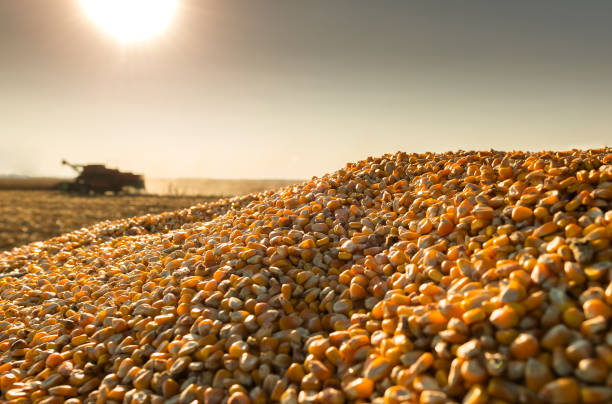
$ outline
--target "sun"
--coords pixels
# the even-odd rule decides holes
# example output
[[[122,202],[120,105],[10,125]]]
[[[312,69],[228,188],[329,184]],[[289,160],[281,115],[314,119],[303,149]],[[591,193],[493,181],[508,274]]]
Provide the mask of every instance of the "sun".
[[[177,7],[178,0],[80,0],[83,8],[88,17],[109,34],[124,43],[137,42],[150,39],[162,33],[169,24]]]

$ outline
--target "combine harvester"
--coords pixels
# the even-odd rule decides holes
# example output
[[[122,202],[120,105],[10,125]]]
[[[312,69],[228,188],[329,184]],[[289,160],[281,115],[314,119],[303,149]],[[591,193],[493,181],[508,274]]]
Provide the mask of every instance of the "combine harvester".
[[[98,164],[84,165],[72,164],[65,160],[61,160],[63,165],[68,165],[79,174],[72,182],[64,182],[58,185],[60,189],[71,192],[77,192],[81,194],[87,195],[92,192],[96,194],[103,194],[109,190],[116,194],[129,187],[139,190],[145,189],[144,177],[140,175],[108,168],[104,165]]]

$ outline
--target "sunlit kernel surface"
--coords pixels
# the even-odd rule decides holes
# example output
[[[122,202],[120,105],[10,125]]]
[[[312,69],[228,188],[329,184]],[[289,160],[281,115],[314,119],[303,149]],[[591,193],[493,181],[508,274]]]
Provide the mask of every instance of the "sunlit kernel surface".
[[[92,20],[106,32],[124,43],[142,41],[156,36],[163,32],[169,24],[177,7],[178,0],[80,0],[84,10],[88,16]]]

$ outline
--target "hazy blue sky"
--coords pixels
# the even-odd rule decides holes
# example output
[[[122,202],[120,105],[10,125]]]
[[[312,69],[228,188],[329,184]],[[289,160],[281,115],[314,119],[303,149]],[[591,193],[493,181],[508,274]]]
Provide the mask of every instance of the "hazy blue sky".
[[[307,178],[340,168],[345,162],[394,151],[441,151],[461,149],[564,149],[612,145],[612,1],[427,1],[287,0],[277,1],[183,0],[172,23],[162,37],[133,46],[123,46],[86,19],[77,0],[1,0],[0,9],[0,172],[36,175],[73,175],[59,163],[63,157],[76,162],[100,162],[158,177]]]

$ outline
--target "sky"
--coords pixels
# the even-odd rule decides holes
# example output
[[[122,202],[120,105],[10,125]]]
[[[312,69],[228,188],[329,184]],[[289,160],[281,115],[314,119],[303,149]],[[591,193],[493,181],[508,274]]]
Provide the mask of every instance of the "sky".
[[[273,178],[305,179],[335,171],[348,162],[386,153],[464,150],[562,150],[612,145],[612,1],[443,1],[279,0],[181,0],[168,28],[156,38],[128,45],[111,37],[86,17],[78,0],[4,0],[0,2],[0,173],[39,176],[72,176],[70,169],[60,165],[62,157],[77,163],[102,163],[154,177]]]

